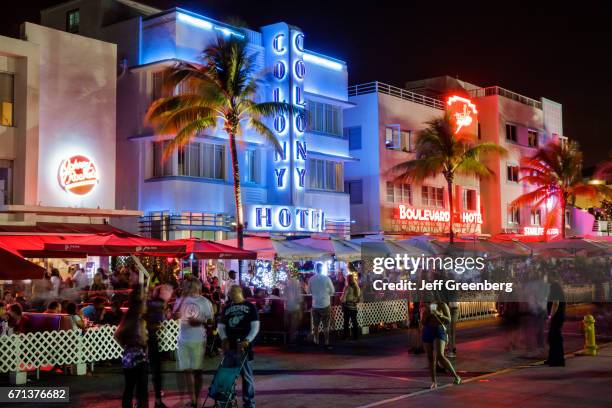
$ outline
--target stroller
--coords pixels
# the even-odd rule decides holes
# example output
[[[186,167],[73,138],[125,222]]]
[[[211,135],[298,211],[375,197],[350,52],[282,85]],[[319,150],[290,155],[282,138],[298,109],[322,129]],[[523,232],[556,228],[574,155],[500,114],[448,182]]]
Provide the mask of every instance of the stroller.
[[[230,367],[226,367],[224,364],[226,357],[222,359],[214,376],[211,386],[209,387],[208,394],[204,402],[203,407],[206,407],[206,404],[209,397],[214,398],[215,402],[214,408],[238,408],[238,403],[236,399],[236,382],[248,357],[248,352],[243,352],[234,360],[234,364]]]

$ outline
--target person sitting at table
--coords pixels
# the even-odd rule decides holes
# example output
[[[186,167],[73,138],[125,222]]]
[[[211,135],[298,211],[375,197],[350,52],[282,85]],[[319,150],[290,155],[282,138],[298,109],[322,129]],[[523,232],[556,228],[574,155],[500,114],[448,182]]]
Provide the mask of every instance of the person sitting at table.
[[[8,333],[9,328],[8,325],[8,320],[7,322],[8,317],[6,313],[6,305],[4,302],[0,301],[0,336],[9,334]]]
[[[106,324],[116,326],[114,325],[119,325],[124,315],[123,311],[121,309],[121,302],[118,300],[113,300],[110,306],[110,311],[105,311],[104,316],[102,320],[102,324]]]
[[[61,313],[61,304],[57,301],[51,301],[48,305],[44,313],[51,314]]]
[[[93,299],[93,303],[83,308],[82,311],[83,316],[93,323],[98,324],[102,323],[104,317],[105,311],[104,304],[105,306],[105,299],[101,297],[97,297]]]
[[[77,306],[75,302],[68,302],[66,306],[65,310],[68,315],[70,315],[72,327],[73,331],[77,329],[83,330],[85,329],[85,325],[80,311]]]
[[[27,315],[23,315],[23,311],[21,305],[17,303],[14,303],[9,306],[8,313],[8,318],[9,334],[25,333],[25,330],[28,325],[29,319]]]

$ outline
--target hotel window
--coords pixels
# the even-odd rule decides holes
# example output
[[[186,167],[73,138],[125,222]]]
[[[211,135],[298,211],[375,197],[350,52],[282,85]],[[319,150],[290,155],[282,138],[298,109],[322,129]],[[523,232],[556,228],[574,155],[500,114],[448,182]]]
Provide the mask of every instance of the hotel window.
[[[4,73],[0,72],[0,126],[14,126],[13,116],[14,96],[14,75],[9,73]]]
[[[513,142],[517,142],[517,129],[515,125],[510,124],[506,124],[506,140],[512,141]]]
[[[356,126],[354,127],[348,127],[344,128],[343,134],[345,139],[348,140],[349,150],[358,150],[362,148],[361,139],[361,126]]]
[[[566,228],[570,228],[571,226],[571,222],[570,224],[571,218],[570,212],[571,211],[567,210],[565,212],[565,222]]]
[[[79,31],[80,19],[80,11],[79,9],[75,9],[67,12],[66,23],[66,31],[70,33],[78,33]]]
[[[516,224],[516,225],[520,224],[520,211],[519,207],[515,206],[509,206],[508,209],[508,224]]]
[[[309,159],[308,170],[308,188],[333,191],[342,191],[343,187],[343,167],[341,162],[337,162],[318,159]]]
[[[394,186],[393,182],[386,181],[386,201],[392,203],[395,201],[394,194]]]
[[[163,157],[163,152],[165,148],[169,142],[164,140],[163,142],[153,142],[153,177],[158,177],[169,176],[173,175],[172,168],[172,154],[164,160]]]
[[[509,165],[508,163],[507,168],[507,181],[516,182],[518,182],[519,178],[519,167],[515,165]]]
[[[408,130],[402,130],[397,126],[387,126],[385,129],[385,144],[388,149],[398,150],[402,150],[407,152],[411,152],[413,148],[411,138],[412,140],[411,134],[412,132]]]
[[[8,205],[12,204],[12,185],[13,165],[13,161],[7,160],[0,160],[0,205]]]
[[[318,132],[336,136],[342,136],[342,109],[336,106],[314,101],[308,101],[309,131]]]
[[[439,207],[444,207],[443,195],[444,189],[430,186],[422,186],[421,197],[422,203],[424,206]]]
[[[465,189],[463,190],[462,191],[462,205],[463,209],[470,211],[476,211],[476,191],[474,190],[469,189]]]
[[[528,146],[531,147],[538,147],[538,132],[535,130],[528,130]]]
[[[162,161],[163,150],[168,142],[153,142],[154,177],[173,176],[182,176],[195,177],[224,180],[225,178],[225,146],[216,144],[206,143],[191,143],[174,151],[165,161]],[[172,160],[175,154],[177,158],[177,169],[175,173],[172,168]]]
[[[344,181],[344,192],[349,194],[350,204],[363,204],[363,185],[362,180],[354,180],[350,181]]]
[[[541,225],[541,209],[536,209],[536,210],[531,212],[531,217],[530,222],[531,220],[531,225],[533,225],[537,226]]]
[[[245,152],[245,159],[244,172],[245,176],[244,180],[245,182],[256,183],[258,182],[257,171],[257,151],[253,149],[247,149]]]

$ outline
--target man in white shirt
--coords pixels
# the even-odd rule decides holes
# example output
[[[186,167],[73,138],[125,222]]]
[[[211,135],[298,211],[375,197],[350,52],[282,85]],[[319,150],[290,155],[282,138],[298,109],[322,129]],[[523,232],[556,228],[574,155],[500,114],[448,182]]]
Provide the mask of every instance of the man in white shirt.
[[[206,339],[206,329],[205,325],[208,321],[212,321],[214,317],[212,303],[201,295],[201,282],[194,277],[184,279],[181,297],[176,301],[173,312],[178,316],[180,322],[177,345],[178,369],[185,372],[186,382],[192,406],[197,407],[199,394],[202,388],[202,372],[204,368],[204,355]]]
[[[319,327],[322,323],[325,342],[325,348],[330,350],[329,337],[331,310],[331,297],[335,292],[331,279],[327,276],[322,274],[322,263],[316,264],[316,274],[308,281],[309,290],[312,295],[312,308],[311,315],[313,326],[314,336],[313,342],[317,345],[319,344]]]
[[[230,301],[229,296],[230,288],[234,285],[238,285],[238,283],[236,279],[236,271],[232,270],[231,269],[228,273],[229,279],[224,282],[224,301]]]

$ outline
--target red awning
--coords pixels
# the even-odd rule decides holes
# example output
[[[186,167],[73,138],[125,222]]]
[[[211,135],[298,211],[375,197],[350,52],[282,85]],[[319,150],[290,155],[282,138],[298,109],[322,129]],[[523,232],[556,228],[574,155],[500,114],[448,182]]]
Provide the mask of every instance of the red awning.
[[[56,253],[61,252],[93,255],[112,256],[129,255],[133,254],[140,255],[165,256],[177,256],[186,252],[186,248],[184,244],[130,235],[129,236],[116,234],[92,234],[83,236],[66,236],[44,243],[44,250]]]
[[[186,252],[183,257],[193,254],[195,258],[200,259],[256,259],[258,253],[242,249],[227,245],[206,240],[202,240],[195,238],[189,238],[187,239],[180,239],[166,242],[186,246]]]
[[[4,245],[0,244],[0,280],[12,280],[35,279],[42,279],[45,273],[45,269],[23,258],[21,255],[10,248],[5,247]]]
[[[34,225],[0,225],[0,234],[16,235],[17,234],[56,234],[88,234],[111,233],[137,236],[121,229],[116,228],[109,224],[96,224],[74,223],[61,223],[39,222]]]
[[[55,241],[70,237],[65,235],[0,235],[0,245],[24,257],[31,258],[83,258],[85,254],[79,253],[69,253],[65,251],[53,252],[45,249],[45,243]]]

